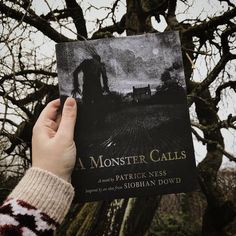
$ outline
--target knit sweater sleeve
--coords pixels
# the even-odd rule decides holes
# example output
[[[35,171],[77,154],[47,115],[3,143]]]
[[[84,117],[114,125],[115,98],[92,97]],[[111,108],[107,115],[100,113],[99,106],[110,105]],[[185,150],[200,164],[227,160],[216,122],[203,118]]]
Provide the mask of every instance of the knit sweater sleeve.
[[[32,167],[27,172],[0,208],[0,235],[3,236],[14,235],[18,236],[31,235],[52,235],[58,225],[62,222],[70,207],[74,194],[74,190],[71,184],[51,173],[38,168]]]

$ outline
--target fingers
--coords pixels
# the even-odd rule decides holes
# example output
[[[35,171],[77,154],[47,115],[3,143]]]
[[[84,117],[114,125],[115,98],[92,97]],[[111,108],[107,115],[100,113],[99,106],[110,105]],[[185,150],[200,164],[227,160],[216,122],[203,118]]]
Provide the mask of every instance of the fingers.
[[[60,101],[61,100],[57,99],[55,100],[54,100],[47,104],[47,105],[41,113],[38,119],[37,123],[40,122],[44,122],[50,120],[51,120],[55,121],[57,117],[57,113],[60,105]]]
[[[76,100],[70,97],[68,98],[67,98],[64,104],[61,120],[56,136],[58,136],[70,142],[72,142],[74,138],[74,129],[76,121],[77,111]]]
[[[60,104],[60,100],[58,99],[56,100],[51,101],[53,102],[48,103],[41,113],[37,121],[34,126],[33,131],[33,136],[40,133],[41,135],[42,136],[46,138],[50,136],[53,136],[52,133],[55,133],[58,127],[58,123],[56,122],[57,116],[57,112],[59,108]]]

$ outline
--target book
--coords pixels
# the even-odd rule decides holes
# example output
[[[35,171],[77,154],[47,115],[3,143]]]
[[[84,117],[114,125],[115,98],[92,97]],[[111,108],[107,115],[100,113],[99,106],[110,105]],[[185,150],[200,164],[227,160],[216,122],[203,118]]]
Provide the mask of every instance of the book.
[[[123,37],[61,43],[56,45],[57,66],[59,83],[60,96],[62,104],[68,96],[72,96],[76,99],[78,106],[78,113],[75,131],[75,141],[77,149],[76,165],[72,176],[72,180],[78,200],[82,202],[134,197],[159,194],[175,193],[193,191],[198,187],[189,113],[187,105],[186,89],[179,32],[169,32]]]

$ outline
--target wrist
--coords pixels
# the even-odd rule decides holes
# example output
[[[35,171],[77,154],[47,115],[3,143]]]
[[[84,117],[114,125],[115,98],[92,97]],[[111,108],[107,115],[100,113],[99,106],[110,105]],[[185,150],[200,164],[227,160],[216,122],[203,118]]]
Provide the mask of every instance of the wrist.
[[[61,223],[68,211],[72,201],[74,194],[74,190],[71,184],[60,178],[54,174],[36,167],[32,167],[27,171],[25,175],[12,192],[9,196],[9,198],[14,198],[25,201],[43,212],[59,223]]]
[[[51,162],[51,166],[48,162],[45,168],[45,163],[41,164],[43,163],[36,163],[38,162],[34,163],[33,161],[32,168],[37,169],[39,169],[48,173],[49,174],[53,175],[57,178],[62,179],[60,180],[64,181],[68,183],[71,183],[71,175],[67,173],[64,173],[62,169],[64,168],[55,168],[55,163],[52,163]],[[53,164],[53,167],[52,165]]]

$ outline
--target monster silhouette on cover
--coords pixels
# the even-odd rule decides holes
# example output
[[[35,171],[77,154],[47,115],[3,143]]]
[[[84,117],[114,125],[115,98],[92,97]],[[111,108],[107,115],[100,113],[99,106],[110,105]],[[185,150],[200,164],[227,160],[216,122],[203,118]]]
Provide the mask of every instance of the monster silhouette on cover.
[[[101,62],[101,57],[97,54],[93,54],[91,59],[86,59],[77,67],[76,68],[73,73],[73,87],[72,93],[73,97],[76,97],[76,93],[82,94],[81,93],[81,91],[79,87],[78,76],[79,72],[83,72],[83,83],[82,100],[84,104],[92,104],[101,102],[103,94],[103,92],[105,92],[109,93],[108,80],[104,63]],[[103,85],[102,87],[101,81],[101,77],[102,76],[103,81]]]

